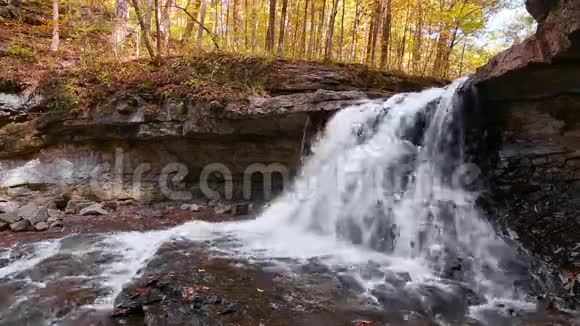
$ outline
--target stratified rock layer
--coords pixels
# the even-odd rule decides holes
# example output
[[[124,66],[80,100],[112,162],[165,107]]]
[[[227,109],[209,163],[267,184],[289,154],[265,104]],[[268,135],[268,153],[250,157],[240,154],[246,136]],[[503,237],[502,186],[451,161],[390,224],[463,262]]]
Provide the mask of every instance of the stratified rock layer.
[[[233,101],[221,100],[202,102],[184,98],[169,98],[160,102],[150,93],[137,91],[95,103],[94,107],[82,108],[82,114],[51,110],[43,106],[42,95],[26,90],[19,93],[0,94],[0,186],[9,198],[33,196],[35,185],[46,185],[56,193],[111,200],[115,198],[145,200],[189,200],[193,198],[266,200],[281,190],[307,152],[310,141],[335,111],[371,98],[389,96],[391,91],[417,91],[430,86],[441,86],[441,81],[424,78],[409,78],[377,72],[367,75],[349,71],[347,67],[340,67],[280,61],[274,64],[267,80],[266,88],[272,96]]]
[[[527,8],[538,21],[539,27],[535,35],[499,54],[477,72],[475,79],[482,107],[483,117],[489,128],[488,139],[493,148],[488,158],[491,163],[491,197],[494,216],[512,230],[510,234],[524,243],[527,247],[557,263],[563,271],[580,272],[580,219],[578,215],[580,208],[580,115],[580,0],[527,0]]]

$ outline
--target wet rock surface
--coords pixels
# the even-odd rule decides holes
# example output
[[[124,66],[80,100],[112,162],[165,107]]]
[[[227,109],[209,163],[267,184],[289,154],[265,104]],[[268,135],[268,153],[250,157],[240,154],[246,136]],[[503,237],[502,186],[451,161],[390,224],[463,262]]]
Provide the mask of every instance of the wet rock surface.
[[[80,256],[75,254],[79,249],[88,247],[102,239],[103,235],[87,233],[70,236],[63,241],[57,254],[40,261],[31,268],[0,279],[0,324],[6,325],[41,324],[51,322],[60,325],[332,325],[436,325],[442,322],[452,325],[546,325],[557,322],[561,325],[574,325],[578,317],[573,314],[559,311],[548,298],[538,298],[537,307],[531,310],[503,303],[489,303],[459,282],[449,280],[446,288],[414,283],[408,274],[379,275],[376,264],[369,263],[362,274],[369,278],[384,278],[387,282],[369,296],[356,280],[349,278],[346,270],[331,270],[315,260],[293,265],[290,270],[275,263],[260,263],[250,264],[246,261],[213,254],[209,244],[180,241],[169,242],[160,247],[150,261],[140,268],[136,278],[126,283],[113,302],[106,301],[105,310],[91,308],[109,293],[98,281],[106,265],[116,262],[115,252],[91,252]],[[17,259],[23,260],[31,254],[32,244],[23,243],[11,249],[0,248],[0,268]],[[475,316],[468,315],[473,309],[477,306]],[[486,322],[478,321],[473,317],[485,318]]]

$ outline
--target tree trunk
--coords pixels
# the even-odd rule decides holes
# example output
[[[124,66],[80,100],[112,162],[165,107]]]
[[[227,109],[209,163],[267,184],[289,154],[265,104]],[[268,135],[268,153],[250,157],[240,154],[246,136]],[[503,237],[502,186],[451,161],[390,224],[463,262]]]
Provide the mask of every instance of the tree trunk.
[[[58,52],[60,40],[59,33],[59,1],[57,0],[53,0],[53,31],[52,36],[51,51],[55,53]]]
[[[293,26],[294,30],[292,34],[292,39],[294,42],[294,44],[297,44],[298,36],[298,30],[300,26],[300,8],[301,0],[298,0],[294,7],[293,5],[292,7],[295,12],[294,22]],[[299,46],[293,46],[292,49],[292,57],[296,59],[296,51],[299,50]]]
[[[147,33],[149,36],[151,33],[152,18],[153,6],[153,0],[144,0],[142,3],[144,4],[145,12],[142,12],[142,16],[138,15],[138,19],[141,17],[143,21],[143,33]],[[140,4],[139,7],[141,7]]]
[[[239,41],[238,10],[238,4],[239,6],[238,0],[233,0],[232,5],[233,5],[232,12],[232,38],[233,42],[232,43],[234,47],[234,50],[237,50],[239,47]]]
[[[378,38],[380,29],[382,12],[382,5],[380,0],[376,0],[374,3],[374,9],[375,9],[372,21],[371,22],[371,28],[369,34],[369,40],[367,52],[367,62],[370,66],[375,65],[377,47],[378,45]]]
[[[339,46],[340,51],[339,54],[339,60],[342,60],[343,56],[344,36],[344,30],[345,14],[346,0],[343,0],[342,4],[341,23],[341,28]]]
[[[193,33],[195,25],[195,23],[192,19],[188,19],[186,25],[184,33],[184,41],[186,42],[193,37]],[[203,0],[193,0],[194,2],[192,13],[193,17],[197,17],[201,4],[202,1],[203,3]],[[187,5],[186,8],[187,10]]]
[[[323,4],[322,9],[320,13],[320,19],[318,23],[318,25],[317,32],[318,30],[316,44],[317,49],[314,51],[318,54],[323,51],[324,47],[325,17],[327,0],[323,0]]]
[[[314,54],[315,40],[316,31],[315,14],[315,6],[316,0],[311,0],[310,19],[310,32],[308,48],[308,59],[312,59]]]
[[[118,57],[119,53],[123,46],[124,40],[127,34],[127,23],[129,15],[129,9],[127,0],[116,0],[115,9],[115,18],[112,37],[113,47],[113,51],[116,57]]]
[[[310,0],[306,0],[305,2],[303,19],[302,30],[300,45],[300,57],[304,57],[306,54],[306,41],[307,25],[308,9],[310,2]]]
[[[361,9],[361,5],[360,0],[356,1],[355,13],[355,17],[353,22],[352,35],[351,53],[351,57],[350,60],[352,61],[356,61],[357,57],[358,49],[358,42],[359,40],[358,35],[359,35],[358,31],[360,23]]]
[[[459,69],[459,77],[463,76],[463,70],[464,60],[466,48],[467,41],[465,40],[463,44],[462,53],[461,53]]]
[[[198,40],[202,40],[204,30],[202,26],[205,25],[205,21],[207,9],[207,1],[209,0],[201,0],[202,4],[201,2],[200,21],[200,25],[198,28],[197,34],[197,38]]]
[[[138,19],[138,22],[140,26],[143,31],[143,43],[144,43],[149,54],[152,60],[156,59],[154,50],[153,49],[150,42],[149,37],[149,32],[144,28],[146,27],[144,19],[142,18],[143,19]],[[132,1],[137,17],[144,17],[142,14],[139,4],[139,0],[132,0]]]
[[[276,0],[270,0],[269,13],[269,17],[267,31],[266,40],[266,44],[265,46],[267,51],[271,53],[273,52],[275,33],[276,11]]]
[[[404,57],[405,55],[407,39],[407,35],[409,30],[409,19],[410,21],[411,11],[409,7],[407,10],[405,21],[403,37],[399,48],[398,59],[398,63],[397,65],[399,70],[403,70]]]
[[[156,35],[156,39],[157,53],[155,61],[156,61],[156,64],[161,64],[162,42],[162,36],[160,20],[161,12],[160,14],[161,9],[159,3],[160,0],[154,0],[155,10]]]
[[[163,40],[163,47],[169,52],[169,45],[171,29],[171,13],[173,5],[173,0],[167,0],[164,6],[161,11],[161,21],[160,25],[161,29],[161,33]]]
[[[283,51],[285,34],[286,20],[287,12],[288,0],[283,0],[282,5],[282,9],[280,25],[280,29],[278,43],[278,55],[282,57]]]
[[[436,51],[433,67],[433,74],[439,77],[443,76],[444,63],[445,57],[448,47],[448,41],[450,32],[447,26],[443,25],[441,29],[437,42]]]
[[[414,46],[413,53],[413,72],[417,75],[420,71],[421,55],[421,51],[423,44],[422,45],[423,25],[424,18],[423,11],[423,7],[421,0],[417,2],[418,8],[417,22],[415,28]]]
[[[333,43],[334,29],[335,21],[338,9],[338,6],[339,0],[333,0],[332,9],[329,22],[327,37],[326,41],[325,54],[325,61],[330,61],[332,57],[332,49]]]
[[[249,30],[249,21],[248,17],[250,13],[249,5],[248,4],[248,0],[244,0],[244,45],[246,50],[250,49]]]
[[[392,0],[388,0],[386,8],[386,12],[383,19],[383,26],[381,42],[381,48],[380,67],[384,69],[388,67],[389,61],[389,53],[391,37],[392,12]]]

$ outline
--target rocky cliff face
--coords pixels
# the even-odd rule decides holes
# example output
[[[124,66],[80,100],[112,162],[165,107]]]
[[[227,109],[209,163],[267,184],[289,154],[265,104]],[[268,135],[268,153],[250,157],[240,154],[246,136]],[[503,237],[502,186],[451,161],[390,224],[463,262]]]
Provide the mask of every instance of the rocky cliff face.
[[[152,100],[148,92],[132,92],[108,101],[106,111],[96,104],[81,115],[46,107],[41,93],[21,89],[14,85],[4,85],[0,98],[0,200],[15,200],[23,202],[37,197],[63,195],[69,198],[86,198],[103,200],[132,199],[141,201],[202,199],[209,201],[216,199],[267,199],[280,190],[283,184],[295,171],[312,138],[335,111],[371,97],[386,97],[392,92],[413,91],[442,83],[430,79],[407,78],[375,73],[373,79],[346,73],[348,67],[341,68],[281,62],[273,64],[266,87],[271,96],[234,100],[197,101],[185,98],[167,98],[161,102]]]
[[[535,36],[499,54],[477,72],[476,81],[484,115],[491,131],[491,143],[494,147],[489,158],[492,166],[491,191],[497,218],[504,222],[534,251],[556,260],[558,264],[571,271],[578,271],[580,267],[580,233],[578,213],[580,209],[580,113],[580,0],[527,0],[528,11],[538,20],[539,27]]]

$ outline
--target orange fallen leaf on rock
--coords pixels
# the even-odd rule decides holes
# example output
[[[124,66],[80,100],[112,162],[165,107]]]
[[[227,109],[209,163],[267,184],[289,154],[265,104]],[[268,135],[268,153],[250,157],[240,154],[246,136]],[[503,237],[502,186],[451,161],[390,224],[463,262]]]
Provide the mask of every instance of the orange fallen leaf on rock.
[[[142,288],[136,288],[133,292],[136,294],[143,294],[148,293],[152,290],[150,288],[144,287]]]
[[[119,308],[119,313],[121,314],[125,314],[129,312],[129,308],[121,308],[120,310]]]

